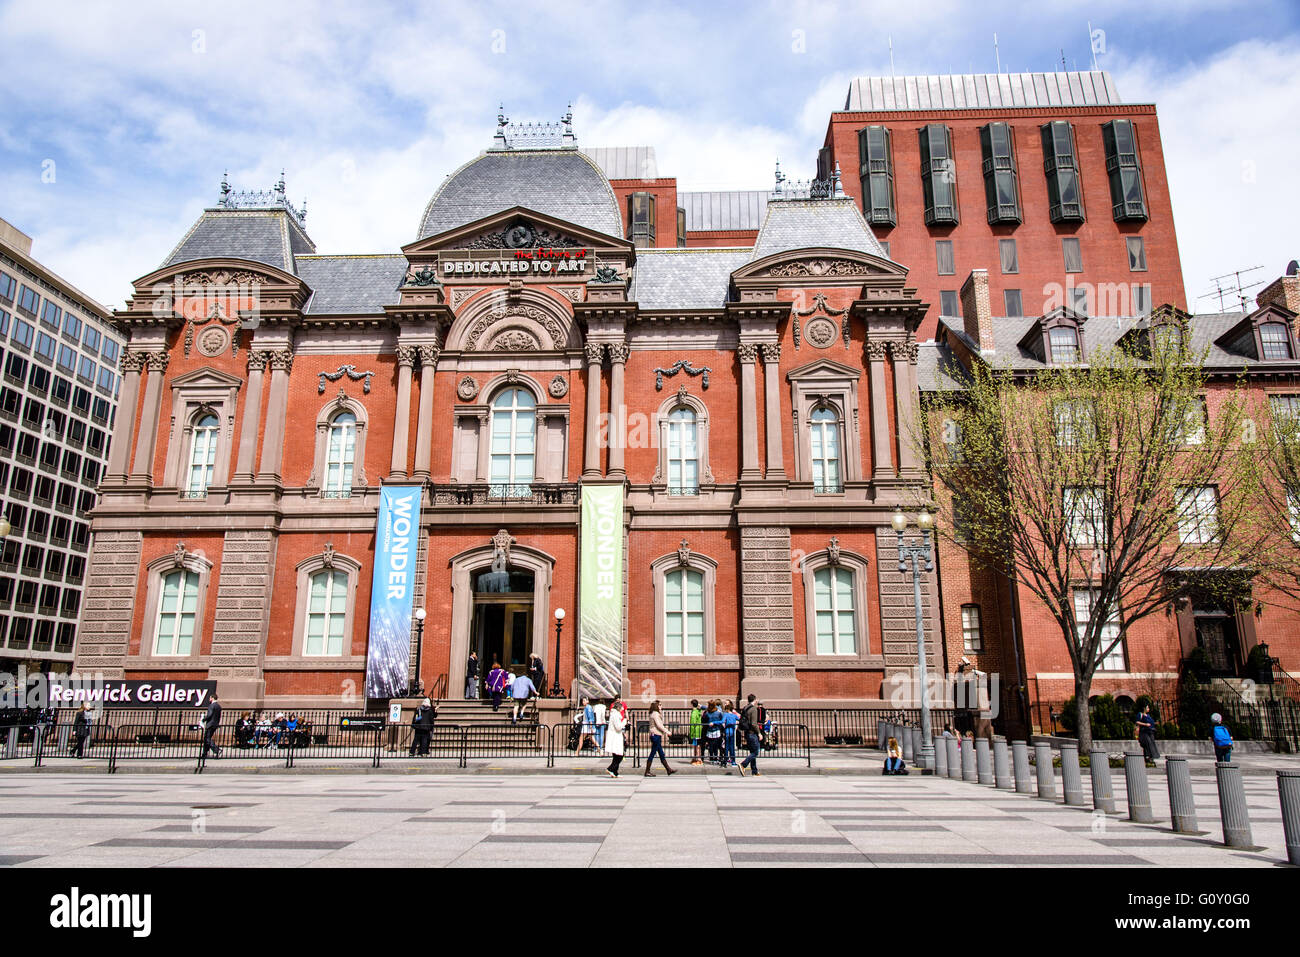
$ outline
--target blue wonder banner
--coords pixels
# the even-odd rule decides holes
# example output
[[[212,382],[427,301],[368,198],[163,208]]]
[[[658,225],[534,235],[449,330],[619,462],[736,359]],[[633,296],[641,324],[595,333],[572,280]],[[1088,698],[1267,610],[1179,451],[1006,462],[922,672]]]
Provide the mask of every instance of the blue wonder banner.
[[[366,675],[366,698],[388,698],[402,695],[407,688],[410,659],[412,610],[422,488],[418,486],[382,486],[378,517],[370,615]]]

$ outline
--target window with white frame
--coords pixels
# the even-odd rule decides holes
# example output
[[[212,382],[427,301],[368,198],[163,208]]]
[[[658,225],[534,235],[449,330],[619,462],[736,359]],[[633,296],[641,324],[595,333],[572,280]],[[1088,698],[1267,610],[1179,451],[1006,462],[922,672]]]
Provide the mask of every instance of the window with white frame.
[[[216,415],[210,413],[203,415],[195,425],[191,439],[188,476],[186,491],[187,497],[200,498],[206,496],[208,487],[212,484],[217,447],[219,428],[219,422]]]
[[[1288,329],[1284,324],[1276,322],[1267,322],[1259,325],[1259,332],[1262,351],[1261,358],[1268,360],[1285,359],[1291,359]]]
[[[693,495],[698,493],[700,468],[698,445],[697,419],[694,411],[686,406],[678,406],[669,413],[666,426],[667,436],[667,490],[670,495]]]
[[[192,570],[180,568],[163,575],[158,605],[158,614],[155,631],[154,654],[160,656],[186,656],[192,654],[199,589],[199,575]]]
[[[1181,542],[1185,544],[1203,544],[1212,542],[1218,537],[1218,499],[1217,490],[1213,485],[1179,489],[1179,530]]]
[[[322,493],[325,497],[340,498],[350,497],[352,486],[357,434],[357,419],[351,412],[340,412],[331,420],[327,442],[325,480]]]
[[[1063,491],[1063,509],[1069,531],[1070,541],[1077,546],[1088,546],[1100,544],[1104,538],[1103,489],[1092,487],[1066,487]]]
[[[307,629],[302,653],[311,656],[340,656],[343,652],[349,586],[348,577],[343,571],[333,571],[326,569],[311,575],[310,579],[307,615]]]
[[[1049,343],[1052,364],[1067,364],[1079,361],[1079,349],[1077,331],[1071,326],[1057,326],[1049,329]]]
[[[1196,397],[1189,402],[1185,411],[1181,437],[1182,445],[1186,447],[1198,446],[1204,444],[1206,435],[1207,412],[1204,398]]]
[[[502,498],[526,496],[535,477],[536,400],[528,390],[517,388],[502,390],[492,402],[490,423],[491,435],[489,480],[492,487],[491,496]]]
[[[1074,400],[1063,400],[1055,403],[1053,409],[1057,444],[1061,446],[1071,446],[1091,441],[1095,437],[1092,407],[1088,402]]]
[[[704,575],[699,571],[688,568],[680,568],[666,572],[663,577],[664,587],[664,652],[668,655],[701,655],[705,653]]]
[[[848,655],[857,653],[854,598],[854,572],[842,566],[825,566],[814,573],[815,620],[816,628],[816,652],[820,655]]]
[[[1289,486],[1287,492],[1288,511],[1293,541],[1300,543],[1300,487]]]
[[[1275,430],[1279,438],[1284,439],[1300,437],[1300,395],[1271,395],[1269,399]]]
[[[833,409],[820,405],[810,416],[810,445],[813,487],[814,492],[843,492],[840,457],[840,440],[839,417]]]
[[[1098,666],[1099,671],[1126,671],[1125,643],[1121,635],[1117,609],[1112,607],[1101,629],[1100,639],[1097,646],[1097,651],[1104,654]],[[1077,636],[1082,640],[1091,621],[1098,599],[1098,590],[1090,588],[1076,588],[1073,592]]]
[[[962,625],[964,644],[964,651],[969,652],[979,652],[983,651],[981,612],[979,605],[973,604],[962,605]]]

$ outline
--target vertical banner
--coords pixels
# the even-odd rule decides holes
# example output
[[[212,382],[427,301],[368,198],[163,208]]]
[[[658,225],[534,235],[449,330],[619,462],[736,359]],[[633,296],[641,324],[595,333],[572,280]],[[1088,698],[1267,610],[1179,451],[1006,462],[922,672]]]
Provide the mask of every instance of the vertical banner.
[[[578,676],[581,693],[591,697],[613,697],[621,694],[623,679],[622,636],[623,538],[623,485],[583,485],[581,519],[581,561]]]
[[[390,698],[404,693],[407,687],[410,661],[411,623],[422,486],[382,486],[378,518],[372,588],[366,673],[366,698]]]

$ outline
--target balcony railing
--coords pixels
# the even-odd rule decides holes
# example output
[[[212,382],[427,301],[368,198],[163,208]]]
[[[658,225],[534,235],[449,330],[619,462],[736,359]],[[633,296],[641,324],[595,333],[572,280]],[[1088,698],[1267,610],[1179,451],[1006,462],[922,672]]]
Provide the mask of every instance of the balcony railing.
[[[840,494],[844,492],[844,488],[842,484],[838,483],[814,483],[812,491],[816,494]]]
[[[434,506],[514,505],[576,505],[578,501],[578,486],[574,483],[534,483],[527,484],[447,484],[431,486],[431,501]]]

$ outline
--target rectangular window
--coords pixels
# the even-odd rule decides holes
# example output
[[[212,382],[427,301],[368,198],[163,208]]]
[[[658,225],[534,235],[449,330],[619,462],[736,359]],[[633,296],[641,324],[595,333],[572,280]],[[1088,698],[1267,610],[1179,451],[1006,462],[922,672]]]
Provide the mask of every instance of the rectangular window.
[[[63,334],[75,341],[79,341],[83,324],[80,318],[69,312],[64,314],[63,327]]]
[[[1149,315],[1152,308],[1150,284],[1133,284],[1132,289],[1132,307],[1134,316],[1141,317]]]
[[[89,325],[85,325],[82,343],[84,348],[93,353],[98,353],[101,335],[98,331]]]
[[[110,393],[113,391],[115,383],[115,374],[111,369],[104,367],[100,367],[98,372],[97,385],[101,390]]]
[[[41,322],[55,330],[60,329],[62,314],[62,309],[54,302],[46,300],[41,313]]]
[[[15,354],[11,353],[6,357],[4,369],[6,377],[18,385],[21,385],[27,378],[28,361]]]
[[[684,207],[677,207],[677,248],[686,248],[687,243],[686,213]]]
[[[187,655],[191,653],[197,609],[198,575],[182,568],[167,574],[160,583],[159,609],[154,650],[155,655]]]
[[[958,224],[957,179],[949,129],[943,124],[928,124],[919,130],[926,225],[954,225]]]
[[[38,392],[44,395],[48,395],[51,375],[48,369],[38,365],[32,365],[29,381],[29,385],[32,391]]]
[[[817,655],[844,655],[856,653],[853,573],[848,569],[838,565],[817,569],[814,575],[814,589]]]
[[[891,137],[890,131],[882,126],[871,126],[859,131],[860,177],[863,199],[863,213],[868,222],[873,224],[894,226],[897,222],[894,186]]]
[[[1052,223],[1069,222],[1081,222],[1085,220],[1072,128],[1070,122],[1061,120],[1048,123],[1041,127],[1045,171],[1047,179],[1049,199],[1049,217]]]
[[[1079,350],[1076,330],[1071,326],[1058,326],[1051,329],[1048,334],[1051,358],[1052,364],[1067,364],[1079,361]]]
[[[1094,546],[1103,542],[1105,535],[1105,527],[1102,489],[1091,487],[1066,487],[1063,491],[1063,511],[1069,532],[1070,540],[1075,546]]]
[[[21,346],[30,348],[35,333],[34,326],[18,318],[15,322],[14,332],[12,337],[12,341]]]
[[[84,414],[88,414],[90,407],[90,393],[84,389],[75,386],[73,390],[72,402],[73,408]]]
[[[1023,316],[1023,307],[1021,290],[1017,289],[1008,289],[1004,291],[1004,315],[1010,317],[1018,317]]]
[[[1183,544],[1205,544],[1215,541],[1218,535],[1218,508],[1217,489],[1213,486],[1204,486],[1179,489],[1179,525],[1180,539]]]
[[[339,571],[321,571],[311,576],[309,588],[308,621],[304,654],[315,656],[337,656],[343,654],[344,628],[346,617],[347,585],[347,575]]]
[[[102,423],[108,423],[110,414],[110,404],[105,398],[96,397],[93,401],[93,405],[91,414],[94,419]]]
[[[40,298],[36,292],[25,285],[21,287],[16,305],[17,309],[32,318],[36,318],[40,302]]]
[[[664,621],[665,653],[671,655],[704,655],[704,622],[703,577],[701,572],[688,569],[679,569],[664,573]]]
[[[954,317],[961,317],[960,302],[958,292],[954,290],[941,290],[940,313],[943,316]]]
[[[1143,189],[1136,130],[1131,120],[1119,119],[1102,125],[1107,162],[1114,221],[1144,221],[1148,218]]]
[[[1181,444],[1185,447],[1204,445],[1206,434],[1207,413],[1205,398],[1193,398],[1189,404],[1185,414],[1181,437]]]
[[[636,247],[653,247],[655,243],[655,196],[648,192],[638,192],[628,195],[627,237]]]
[[[93,359],[83,356],[80,360],[78,368],[78,377],[84,381],[90,383],[94,381],[96,369],[96,365]]]
[[[1271,395],[1269,398],[1274,427],[1279,438],[1294,440],[1300,438],[1300,395]]]
[[[1262,358],[1272,360],[1290,358],[1289,338],[1286,325],[1279,322],[1260,323],[1259,329],[1262,348]]]
[[[1147,272],[1147,264],[1143,236],[1128,236],[1126,242],[1130,272]]]
[[[111,364],[115,364],[118,358],[119,348],[118,344],[113,340],[105,337],[102,343],[101,352],[102,358]]]
[[[64,370],[70,374],[74,372],[76,367],[77,355],[76,351],[72,348],[66,345],[60,345],[59,350],[57,364],[60,369]]]
[[[999,239],[999,247],[1001,271],[1005,274],[1014,274],[1019,273],[1017,244],[1014,238]]]
[[[56,341],[50,336],[43,332],[38,332],[36,340],[35,352],[48,360],[54,360],[56,352]]]
[[[9,313],[1,309],[0,310],[0,337],[7,336],[9,330],[11,317]]]
[[[1062,244],[1065,273],[1081,273],[1083,269],[1080,242],[1077,237],[1062,237]]]
[[[1056,441],[1059,446],[1071,446],[1089,442],[1095,438],[1095,428],[1091,405],[1083,401],[1057,401],[1053,407]]]
[[[1090,288],[1086,285],[1082,286],[1069,288],[1070,300],[1070,304],[1073,311],[1081,315],[1087,316],[1091,314],[1089,306],[1089,296]]]
[[[1121,635],[1117,609],[1112,608],[1102,627],[1097,652],[1103,656],[1097,668],[1101,671],[1126,671],[1125,643]],[[1074,593],[1074,608],[1077,633],[1080,639],[1084,638],[1098,600],[1098,590],[1089,588],[1075,588]]]
[[[952,240],[935,240],[936,251],[937,271],[939,275],[954,275],[955,271],[953,244]]]
[[[964,643],[964,651],[969,652],[983,652],[983,646],[981,624],[981,614],[979,605],[969,604],[962,606],[962,624]]]
[[[885,258],[889,259],[891,255],[890,252],[890,243],[887,241],[881,241],[880,244],[882,248]]]
[[[1022,219],[1018,193],[1017,172],[1014,154],[1013,135],[1009,124],[1005,122],[992,122],[980,129],[988,223],[1019,223]]]
[[[17,283],[15,279],[4,272],[0,271],[0,299],[11,305],[13,304],[17,287]]]

